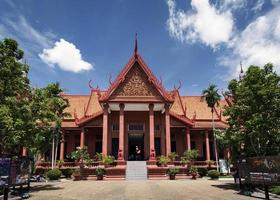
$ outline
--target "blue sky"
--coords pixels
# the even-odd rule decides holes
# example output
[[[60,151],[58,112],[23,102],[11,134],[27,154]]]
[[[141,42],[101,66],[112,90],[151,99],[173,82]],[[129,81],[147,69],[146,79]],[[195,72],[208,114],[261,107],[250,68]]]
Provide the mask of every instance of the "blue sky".
[[[108,87],[110,75],[114,79],[133,53],[135,32],[138,32],[138,49],[143,58],[158,78],[162,77],[163,82],[167,89],[172,89],[174,84],[178,85],[178,80],[182,82],[181,95],[200,95],[201,91],[211,83],[217,84],[220,89],[226,88],[228,80],[238,76],[240,60],[245,69],[251,64],[262,65],[268,62],[272,62],[280,73],[280,0],[171,0],[137,0],[95,1],[91,0],[75,1],[26,0],[18,1],[0,0],[0,39],[7,37],[15,38],[26,52],[25,59],[31,67],[29,75],[33,86],[42,87],[49,83],[59,81],[67,93],[80,94],[89,94],[88,81],[92,79],[93,85],[104,89]]]

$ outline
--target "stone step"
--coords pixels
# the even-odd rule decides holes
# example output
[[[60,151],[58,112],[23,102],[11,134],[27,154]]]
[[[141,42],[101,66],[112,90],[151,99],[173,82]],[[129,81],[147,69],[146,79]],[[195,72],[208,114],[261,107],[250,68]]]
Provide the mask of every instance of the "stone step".
[[[146,180],[147,178],[147,170],[146,161],[127,161],[126,174],[126,179],[129,180]]]

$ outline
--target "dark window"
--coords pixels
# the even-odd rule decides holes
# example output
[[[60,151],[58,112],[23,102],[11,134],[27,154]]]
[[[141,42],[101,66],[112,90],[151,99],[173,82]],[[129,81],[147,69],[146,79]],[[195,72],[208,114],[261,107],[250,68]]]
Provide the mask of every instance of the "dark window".
[[[144,131],[144,124],[132,123],[134,124],[129,124],[128,127],[128,131]]]
[[[101,134],[97,134],[99,135],[96,135],[96,140],[101,140],[102,139],[102,135]]]
[[[95,146],[95,153],[102,153],[102,141],[96,141]]]
[[[119,143],[119,138],[112,138],[112,154],[117,160],[118,155]]]
[[[195,141],[191,141],[191,149],[196,149],[196,145]]]
[[[119,131],[119,124],[113,124],[112,127],[112,131]]]
[[[155,137],[155,146],[156,156],[160,156],[161,154],[161,139],[157,137],[156,139]]]
[[[156,125],[155,126],[155,131],[160,131],[160,125],[158,124]]]
[[[176,152],[176,141],[172,141],[171,144],[171,152]]]
[[[211,160],[215,160],[215,153],[214,146],[213,142],[209,142],[210,150],[210,158]]]

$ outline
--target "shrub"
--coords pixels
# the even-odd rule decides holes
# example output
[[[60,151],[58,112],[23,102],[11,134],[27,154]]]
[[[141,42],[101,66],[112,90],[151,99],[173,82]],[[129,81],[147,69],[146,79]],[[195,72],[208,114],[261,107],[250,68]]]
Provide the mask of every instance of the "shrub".
[[[182,156],[184,157],[181,157],[181,159],[180,163],[184,165],[190,162],[189,161],[186,157]]]
[[[97,161],[102,161],[103,156],[102,153],[99,153],[97,152],[94,157],[94,160]]]
[[[115,160],[114,156],[107,155],[109,156],[105,156],[102,161],[103,164],[105,165],[109,165],[113,164],[114,160]]]
[[[103,176],[105,172],[105,170],[103,168],[99,167],[98,168],[97,167],[95,172],[96,176]]]
[[[178,154],[175,153],[177,152],[172,152],[168,154],[168,158],[172,161],[174,161],[178,155]]]
[[[198,168],[197,167],[192,165],[189,170],[189,171],[192,175],[192,173],[197,173],[198,172]]]
[[[80,161],[81,159],[86,160],[90,158],[90,156],[88,152],[88,148],[86,146],[82,148],[78,147],[76,148],[78,149],[70,153],[71,160],[72,159],[76,161]]]
[[[210,160],[206,160],[206,163],[208,167],[211,167],[215,162],[216,161]]]
[[[199,151],[196,149],[191,149],[193,150],[188,150],[184,152],[183,157],[184,157],[188,160],[192,161],[197,159],[199,155]]]
[[[61,169],[62,174],[67,178],[70,178],[74,170],[69,168],[67,169]]]
[[[57,164],[60,169],[63,165],[64,163],[64,160],[59,160],[58,159]]]
[[[175,175],[179,173],[179,169],[176,167],[170,167],[167,172],[169,175]]]
[[[218,171],[214,170],[209,170],[208,173],[208,177],[212,178],[210,179],[215,179],[219,178],[220,173]]]
[[[207,175],[208,171],[206,168],[198,168],[198,175],[199,173],[200,177],[203,177]]]
[[[58,180],[62,174],[62,172],[58,169],[52,169],[54,170],[49,170],[47,173],[47,177],[51,180]]]
[[[80,176],[80,170],[81,169],[77,168],[75,170],[74,168],[72,175],[75,176]]]
[[[168,165],[166,164],[170,161],[169,158],[163,155],[161,155],[158,159],[160,160],[158,161],[160,165]]]

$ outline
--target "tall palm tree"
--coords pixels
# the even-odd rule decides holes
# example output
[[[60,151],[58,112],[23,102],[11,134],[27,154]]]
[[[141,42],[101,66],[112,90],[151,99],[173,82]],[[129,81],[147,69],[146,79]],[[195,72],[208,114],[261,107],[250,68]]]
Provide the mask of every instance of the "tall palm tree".
[[[206,100],[208,107],[211,108],[212,118],[212,127],[214,139],[214,143],[215,157],[217,169],[218,172],[218,160],[217,145],[215,132],[214,121],[214,107],[217,105],[219,105],[219,100],[220,102],[221,97],[218,92],[217,86],[213,84],[210,84],[208,88],[202,91],[202,100]]]

